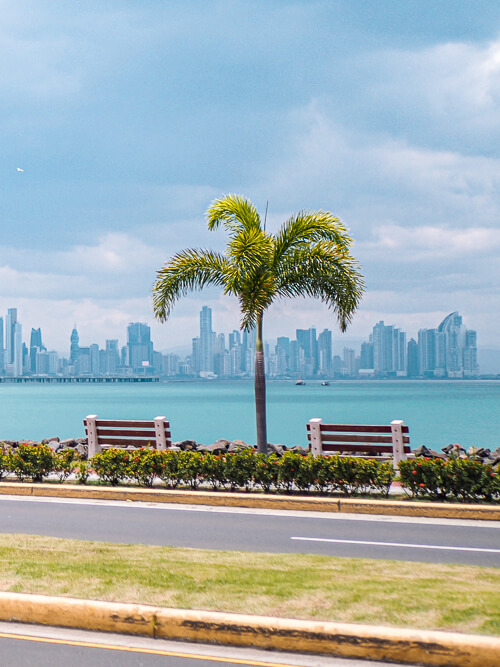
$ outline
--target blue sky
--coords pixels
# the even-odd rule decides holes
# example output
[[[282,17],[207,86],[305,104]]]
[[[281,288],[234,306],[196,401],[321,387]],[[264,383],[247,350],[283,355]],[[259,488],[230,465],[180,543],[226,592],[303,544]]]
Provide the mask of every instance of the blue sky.
[[[381,318],[415,336],[420,327],[435,327],[447,313],[457,309],[485,347],[500,348],[499,280],[500,216],[500,10],[498,2],[457,0],[233,1],[98,1],[0,0],[0,81],[2,144],[0,155],[0,314],[16,305],[27,337],[30,326],[41,327],[47,347],[67,353],[72,325],[77,322],[82,345],[123,336],[129,321],[153,321],[150,294],[156,271],[176,251],[187,246],[223,248],[224,234],[206,232],[204,213],[211,200],[229,191],[246,195],[263,211],[269,199],[269,226],[274,229],[293,212],[306,208],[331,210],[345,221],[356,241],[354,251],[363,266],[368,290],[345,340],[363,339]],[[152,326],[157,349],[169,349],[196,336],[200,306],[207,303],[214,309],[213,326],[220,332],[238,327],[237,304],[212,290],[180,301],[169,324]],[[296,327],[336,328],[332,315],[316,302],[299,300],[279,303],[266,316],[266,336],[293,335]]]

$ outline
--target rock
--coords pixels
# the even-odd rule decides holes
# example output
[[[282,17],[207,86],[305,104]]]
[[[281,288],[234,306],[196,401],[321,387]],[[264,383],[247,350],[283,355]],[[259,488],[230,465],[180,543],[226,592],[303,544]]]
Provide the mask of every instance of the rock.
[[[174,444],[179,447],[181,451],[196,451],[197,445],[196,441],[192,440],[184,440],[184,441],[173,443]]]
[[[82,443],[78,443],[75,449],[82,457],[87,458],[88,456],[88,447],[86,444]]]
[[[18,445],[31,445],[31,446],[40,444],[38,443],[40,442],[33,440],[23,440],[19,441]]]
[[[267,446],[268,454],[272,454],[274,453],[278,455],[278,456],[282,456],[284,452],[284,446],[279,444],[267,443]]]
[[[87,439],[82,437],[78,438],[75,439],[75,440],[77,444],[82,444],[86,445],[87,443]]]
[[[224,440],[220,440],[210,445],[206,446],[205,451],[216,454],[225,453],[230,442]]]
[[[52,442],[60,442],[60,438],[56,436],[54,437],[48,438],[41,440],[41,444],[49,444]]]
[[[446,447],[442,448],[442,450],[449,458],[454,456],[457,457],[466,454],[466,450],[461,445],[457,444],[451,444]]]
[[[77,443],[76,442],[73,438],[68,438],[70,439],[65,439],[60,441],[60,445],[61,445],[64,447],[69,447],[73,448],[76,447]]]
[[[239,448],[243,449],[250,448],[248,449],[253,449],[256,447],[241,440],[233,440],[231,444],[232,444]]]

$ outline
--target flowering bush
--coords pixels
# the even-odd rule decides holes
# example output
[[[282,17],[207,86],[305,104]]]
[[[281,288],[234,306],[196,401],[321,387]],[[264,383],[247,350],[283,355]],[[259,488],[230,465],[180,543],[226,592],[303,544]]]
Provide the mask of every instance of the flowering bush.
[[[271,490],[271,487],[277,488],[280,473],[279,466],[280,461],[278,456],[274,453],[268,456],[261,453],[259,454],[255,454],[255,463],[253,475],[254,484],[261,487],[264,492],[267,493]]]
[[[9,463],[10,460],[8,452],[2,443],[2,445],[0,448],[0,480],[5,477],[6,474],[11,471]]]
[[[232,492],[238,488],[244,488],[247,492],[252,488],[254,481],[254,477],[256,462],[255,454],[253,449],[244,448],[232,453],[227,453],[225,457],[225,474]]]
[[[81,459],[80,455],[74,449],[69,449],[62,452],[54,453],[53,458],[53,465],[52,469],[62,484],[76,469]]]
[[[462,501],[485,500],[492,501],[500,497],[500,481],[498,475],[491,466],[485,465],[479,461],[465,458],[453,458],[449,460],[423,458],[403,461],[399,463],[402,487],[414,497],[427,497],[444,500],[448,498]]]
[[[109,448],[95,455],[92,459],[92,466],[100,481],[116,486],[122,481],[131,476],[131,472],[129,466],[131,455],[128,450],[117,448]]]
[[[30,480],[33,482],[42,482],[44,477],[48,476],[52,472],[54,465],[54,451],[47,445],[28,445],[20,444],[16,451],[11,450],[7,455],[7,463],[9,470],[13,472],[20,481]]]
[[[228,482],[226,474],[226,460],[224,455],[209,452],[204,454],[201,465],[201,472],[203,479],[211,485],[213,490],[216,490],[221,487],[225,488]]]

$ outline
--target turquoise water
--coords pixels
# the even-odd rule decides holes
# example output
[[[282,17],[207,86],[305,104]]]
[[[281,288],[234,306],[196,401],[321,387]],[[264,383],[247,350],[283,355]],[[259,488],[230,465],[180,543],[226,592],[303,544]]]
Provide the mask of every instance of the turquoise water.
[[[305,423],[311,418],[320,417],[326,422],[387,424],[394,419],[403,419],[410,429],[411,444],[414,449],[423,443],[437,449],[452,443],[460,443],[465,446],[485,446],[495,449],[500,445],[500,382],[488,381],[373,381],[357,382],[333,382],[326,388],[318,382],[309,382],[303,387],[284,382],[269,382],[267,387],[268,407],[268,438],[270,442],[292,445],[306,445]],[[255,423],[252,382],[204,382],[188,383],[174,382],[147,384],[52,384],[48,385],[16,384],[0,384],[0,440],[39,439],[54,436],[64,437],[84,436],[82,420],[88,414],[97,414],[100,418],[150,419],[163,414],[170,420],[173,440],[193,439],[208,445],[221,437],[255,442]]]
[[[255,443],[255,421],[252,382],[174,382],[149,384],[11,384],[0,384],[0,440],[38,439],[54,436],[62,438],[84,436],[82,419],[90,413],[103,418],[128,419],[150,419],[163,414],[170,420],[173,440],[193,439],[208,445],[219,438],[239,439]],[[326,388],[318,382],[308,382],[303,388],[287,382],[269,382],[267,388],[268,420],[268,438],[270,442],[294,445],[306,445],[305,423],[313,417],[320,417],[326,422],[372,424],[387,424],[394,419],[402,419],[409,425],[412,448],[425,444],[437,449],[456,442],[468,447],[472,445],[494,448],[500,446],[500,382],[489,381],[427,382],[368,381],[364,382],[333,382]]]

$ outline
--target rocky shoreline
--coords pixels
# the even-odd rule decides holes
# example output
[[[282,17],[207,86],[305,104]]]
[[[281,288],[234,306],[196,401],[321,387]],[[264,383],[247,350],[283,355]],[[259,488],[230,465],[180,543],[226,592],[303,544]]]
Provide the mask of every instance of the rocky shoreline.
[[[416,457],[423,457],[433,459],[451,460],[459,458],[468,459],[474,459],[480,461],[484,464],[500,469],[500,447],[493,451],[486,448],[471,448],[467,450],[459,445],[450,444],[439,452],[423,445],[412,452]],[[5,449],[17,450],[20,445],[36,445],[41,444],[48,445],[57,453],[69,450],[76,450],[83,459],[88,458],[88,450],[87,439],[83,437],[62,439],[56,436],[39,441],[29,440],[22,440],[14,441],[8,440],[0,441]],[[179,451],[210,452],[216,454],[234,453],[243,448],[254,448],[256,447],[241,440],[218,439],[215,443],[208,445],[202,444],[192,440],[185,440],[172,443],[172,450]],[[268,443],[268,453],[282,456],[286,451],[297,452],[303,452],[304,448],[300,446],[288,446],[280,444]],[[124,449],[133,450],[138,449],[133,445],[129,445]]]

